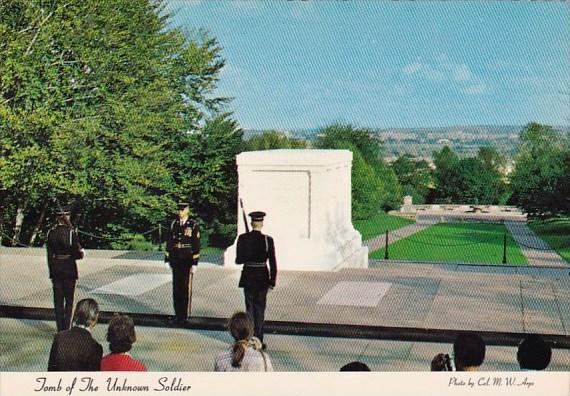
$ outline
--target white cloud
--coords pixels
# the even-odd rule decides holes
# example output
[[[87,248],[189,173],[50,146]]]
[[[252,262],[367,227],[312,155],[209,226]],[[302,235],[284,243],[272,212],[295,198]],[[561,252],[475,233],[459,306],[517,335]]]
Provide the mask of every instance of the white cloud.
[[[409,64],[405,66],[402,70],[405,74],[409,75],[414,74],[422,69],[423,65],[419,63],[416,62],[416,63]]]
[[[468,66],[464,64],[459,64],[461,65],[454,65],[453,68],[453,78],[457,81],[467,81],[471,80],[472,76],[471,72]]]
[[[402,69],[402,73],[406,76],[413,76],[427,80],[436,81],[454,81],[460,83],[480,81],[473,74],[470,69],[469,66],[464,63],[450,63],[445,56],[439,56],[437,61],[429,63],[425,62],[421,63],[417,61],[406,65]]]
[[[402,70],[406,75],[414,75],[416,74],[426,79],[433,80],[441,80],[445,79],[444,73],[436,68],[428,64],[424,64],[416,62],[411,64],[406,65]]]
[[[467,95],[484,95],[490,93],[490,89],[488,85],[484,83],[480,83],[478,84],[474,84],[462,89],[462,92]]]
[[[449,59],[446,53],[442,53],[436,57],[436,60],[439,62],[447,62]]]

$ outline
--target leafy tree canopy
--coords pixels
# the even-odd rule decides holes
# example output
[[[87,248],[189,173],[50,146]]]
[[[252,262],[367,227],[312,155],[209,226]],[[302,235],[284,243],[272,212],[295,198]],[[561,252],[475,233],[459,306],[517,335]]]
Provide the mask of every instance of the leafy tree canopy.
[[[210,220],[220,214],[205,213],[206,204],[226,200],[222,198],[233,187],[219,183],[220,173],[232,172],[232,162],[240,137],[236,123],[227,115],[215,116],[228,99],[213,95],[224,62],[218,42],[206,32],[170,29],[162,1],[141,0],[81,1],[0,0],[0,30],[2,37],[0,44],[0,190],[5,195],[2,226],[25,234],[44,233],[49,224],[36,220],[52,213],[54,200],[75,203],[77,225],[109,239],[120,238],[123,233],[146,231],[173,212],[175,200],[191,196],[197,202],[195,210]],[[219,148],[211,149],[210,137],[219,134],[228,140]],[[211,168],[206,168],[197,152],[206,148],[205,161]],[[93,244],[104,245],[107,240],[87,241]]]
[[[305,140],[299,139],[291,138],[281,131],[269,130],[253,136],[246,141],[246,150],[249,151],[270,150],[277,149],[302,149],[309,148],[309,142]]]

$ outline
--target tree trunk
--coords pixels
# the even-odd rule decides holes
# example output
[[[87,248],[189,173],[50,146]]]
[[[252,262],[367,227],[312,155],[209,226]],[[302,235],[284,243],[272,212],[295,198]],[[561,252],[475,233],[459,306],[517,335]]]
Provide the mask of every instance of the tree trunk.
[[[24,217],[24,212],[25,208],[23,207],[18,207],[17,209],[15,226],[14,227],[14,235],[12,241],[12,246],[17,246],[20,242],[20,235],[22,228]]]
[[[47,200],[43,202],[42,208],[40,214],[33,231],[29,244],[32,247],[38,234],[43,224],[47,210],[48,205],[48,201]]]

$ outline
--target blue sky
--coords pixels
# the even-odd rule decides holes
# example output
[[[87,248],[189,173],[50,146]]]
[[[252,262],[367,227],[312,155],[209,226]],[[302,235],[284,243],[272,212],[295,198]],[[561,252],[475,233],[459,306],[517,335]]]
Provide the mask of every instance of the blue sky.
[[[248,129],[280,129],[313,128],[339,121],[367,127],[425,127],[484,124],[503,125],[521,125],[531,121],[566,126],[570,119],[570,95],[564,95],[570,88],[570,3],[514,1],[497,2],[311,1],[168,1],[168,10],[173,12],[172,25],[188,29],[205,28],[218,39],[227,63],[222,73],[217,94],[235,97],[229,107],[242,127]]]

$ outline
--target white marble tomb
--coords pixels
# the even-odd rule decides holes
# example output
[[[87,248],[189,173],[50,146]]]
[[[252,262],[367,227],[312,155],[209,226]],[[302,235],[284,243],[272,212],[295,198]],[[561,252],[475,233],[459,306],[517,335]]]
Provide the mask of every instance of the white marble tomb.
[[[368,268],[368,248],[362,246],[362,239],[360,233],[354,229],[351,220],[351,177],[352,153],[348,150],[269,150],[267,151],[243,152],[237,156],[238,176],[238,234],[245,233],[245,228],[239,203],[239,197],[243,200],[246,213],[256,210],[267,212],[262,232],[272,236],[275,241],[278,270],[325,271],[333,271],[343,268]],[[224,266],[235,266],[235,243],[226,250],[224,257]]]

